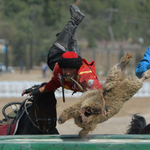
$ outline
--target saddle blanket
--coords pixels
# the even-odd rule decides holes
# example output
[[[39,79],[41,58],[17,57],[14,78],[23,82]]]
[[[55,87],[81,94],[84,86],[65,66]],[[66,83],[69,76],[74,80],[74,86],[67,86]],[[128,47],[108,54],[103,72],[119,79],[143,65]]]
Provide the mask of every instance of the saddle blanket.
[[[9,127],[9,124],[4,125],[0,126],[0,135],[7,135],[7,131]],[[14,125],[13,123],[10,133],[10,135],[14,135],[14,133],[16,126],[16,122]]]
[[[25,110],[24,110],[16,122],[12,125],[11,130],[9,135],[15,135],[16,132],[18,128],[19,124],[20,121],[22,117],[25,113]],[[0,126],[0,135],[7,135],[8,127],[9,129],[9,124],[4,125]],[[28,105],[27,108],[31,106],[32,105]]]

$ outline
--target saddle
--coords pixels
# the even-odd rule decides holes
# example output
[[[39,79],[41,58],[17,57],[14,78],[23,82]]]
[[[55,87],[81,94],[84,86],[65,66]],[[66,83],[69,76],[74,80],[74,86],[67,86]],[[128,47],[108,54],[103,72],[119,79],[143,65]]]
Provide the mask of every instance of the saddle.
[[[11,102],[7,104],[3,107],[2,112],[4,116],[4,119],[0,120],[0,135],[13,135],[17,129],[20,118],[21,118],[25,111],[24,108],[24,104],[26,100],[26,99],[22,102]],[[20,105],[17,109],[17,107],[13,109],[12,107],[13,111],[12,112],[6,115],[6,111],[5,113],[6,108],[8,108],[10,106],[16,105],[16,104]]]

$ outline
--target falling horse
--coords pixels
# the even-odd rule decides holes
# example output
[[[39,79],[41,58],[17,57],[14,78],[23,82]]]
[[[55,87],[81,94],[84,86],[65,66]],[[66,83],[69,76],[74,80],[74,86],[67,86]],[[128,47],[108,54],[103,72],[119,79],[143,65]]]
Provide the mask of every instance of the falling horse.
[[[150,124],[146,125],[146,121],[144,117],[136,114],[134,114],[130,123],[129,128],[126,133],[127,134],[150,134]]]
[[[54,93],[54,91],[51,92],[43,93],[36,96],[35,96],[28,98],[22,103],[20,108],[16,116],[11,122],[8,129],[7,134],[7,135],[12,134],[11,130],[14,125],[14,123],[17,127],[17,130],[15,126],[14,136],[15,135],[19,135],[30,134],[28,135],[37,134],[58,134],[58,132],[56,128],[56,120],[57,122],[56,116],[57,118],[56,109],[56,99]],[[28,103],[28,101],[31,101],[31,103]],[[1,132],[1,127],[0,130]]]

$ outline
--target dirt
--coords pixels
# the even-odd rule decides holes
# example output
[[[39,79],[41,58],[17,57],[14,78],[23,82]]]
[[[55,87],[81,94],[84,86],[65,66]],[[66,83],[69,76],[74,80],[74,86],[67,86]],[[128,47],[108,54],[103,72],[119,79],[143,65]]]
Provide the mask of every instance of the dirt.
[[[150,108],[150,102],[149,98],[134,98],[134,97],[125,103],[123,107],[118,114],[111,118],[107,121],[100,124],[98,124],[97,128],[92,132],[89,134],[125,134],[126,131],[131,120],[133,114],[137,113],[145,117],[145,118],[148,124],[150,121],[150,111],[149,106]],[[48,82],[53,74],[51,72],[47,72],[47,74],[46,78],[42,78],[42,72],[39,70],[33,70],[29,72],[21,74],[20,73],[19,71],[15,71],[15,73],[11,74],[6,74],[0,75],[0,81],[33,81]],[[81,129],[74,124],[74,121],[75,120],[71,119],[60,126],[57,122],[57,128],[60,134],[78,134],[78,133]],[[66,102],[64,104],[62,98],[58,98],[57,101],[57,115],[59,118],[60,113],[66,108],[72,105],[78,101],[78,98],[66,98]],[[19,102],[23,101],[26,97],[21,97],[19,98],[0,98],[0,111],[2,111],[3,106],[9,102],[15,101],[19,101]],[[2,113],[0,113],[0,114],[0,119],[4,118]],[[102,80],[106,79],[105,78],[104,76],[101,80]],[[6,112],[10,112],[9,108]]]

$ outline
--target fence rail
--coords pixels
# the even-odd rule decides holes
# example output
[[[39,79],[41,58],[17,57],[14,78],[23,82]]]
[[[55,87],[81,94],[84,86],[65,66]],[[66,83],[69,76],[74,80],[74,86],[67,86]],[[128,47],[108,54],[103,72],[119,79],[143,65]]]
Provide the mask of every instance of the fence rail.
[[[150,148],[150,136],[148,135],[94,135],[90,135],[83,139],[80,138],[76,135],[26,135],[17,135],[13,136],[9,135],[11,136],[0,136],[0,150],[21,150],[19,149],[28,150],[33,150],[37,149],[44,150],[48,149],[53,150],[60,150],[64,149],[69,150],[69,149],[74,150],[79,150],[83,149],[90,150],[115,150],[143,150],[149,150]]]
[[[29,88],[34,85],[41,84],[41,82],[33,81],[1,81],[0,84],[0,97],[16,97],[20,98],[21,96],[22,91],[25,89]],[[150,82],[145,82],[144,81],[143,86],[134,96],[135,97],[150,97]],[[65,97],[78,97],[83,93],[78,92],[73,95],[72,96],[72,91],[68,90],[65,90]],[[56,97],[62,97],[62,91],[61,93],[62,89],[60,87],[57,91],[56,89]],[[102,80],[101,82],[103,82]]]

